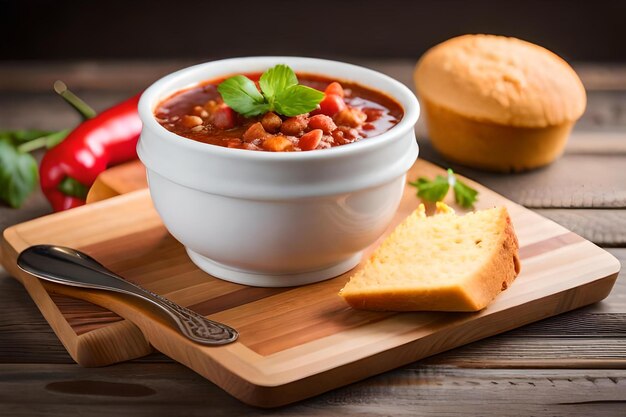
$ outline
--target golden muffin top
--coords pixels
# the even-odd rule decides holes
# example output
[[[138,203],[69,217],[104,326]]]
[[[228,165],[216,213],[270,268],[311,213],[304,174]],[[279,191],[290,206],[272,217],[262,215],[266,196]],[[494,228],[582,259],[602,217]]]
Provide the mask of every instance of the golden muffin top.
[[[541,127],[557,125],[576,120],[583,114],[586,104],[586,93],[581,81],[572,68],[561,58],[543,47],[515,38],[491,35],[464,35],[453,38],[435,46],[425,53],[417,64],[414,75],[418,95],[434,104],[476,120],[521,127]]]

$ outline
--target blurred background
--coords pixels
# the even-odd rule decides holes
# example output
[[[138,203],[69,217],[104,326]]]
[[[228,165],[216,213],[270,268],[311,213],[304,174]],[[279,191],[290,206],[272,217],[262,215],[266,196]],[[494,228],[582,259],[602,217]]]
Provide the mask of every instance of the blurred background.
[[[622,90],[624,72],[612,70],[626,64],[626,0],[567,1],[563,0],[488,1],[484,0],[315,0],[224,0],[220,1],[164,0],[90,0],[0,0],[0,127],[4,129],[40,128],[53,130],[75,125],[79,119],[52,91],[53,81],[60,79],[98,111],[139,92],[164,75],[195,63],[235,56],[281,54],[332,58],[354,63],[382,71],[413,88],[411,69],[419,57],[429,48],[454,36],[469,33],[491,33],[518,37],[541,45],[559,54],[574,66],[586,85],[595,91],[589,94],[589,109],[578,125],[578,129],[611,129],[613,125],[626,126],[626,114]],[[422,119],[417,126],[418,134],[426,136]]]
[[[417,58],[428,48],[452,36],[468,33],[491,33],[515,36],[547,47],[570,61],[626,61],[626,1],[609,0],[581,1],[554,0],[498,1],[425,0],[421,1],[381,0],[251,1],[224,0],[220,1],[161,0],[143,1],[117,0],[97,1],[45,0],[0,0],[2,11],[0,54],[1,60],[156,59],[186,58],[202,61],[216,58],[247,55],[284,54],[336,58]]]

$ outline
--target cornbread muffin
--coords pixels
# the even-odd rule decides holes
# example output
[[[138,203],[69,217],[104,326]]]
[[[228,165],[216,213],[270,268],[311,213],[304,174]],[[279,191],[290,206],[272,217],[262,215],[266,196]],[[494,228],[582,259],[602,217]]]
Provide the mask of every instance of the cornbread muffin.
[[[462,164],[483,169],[504,172],[529,170],[550,163],[562,153],[572,127],[585,110],[586,96],[582,83],[572,68],[558,56],[542,47],[514,38],[490,35],[464,35],[444,42],[430,49],[418,62],[414,74],[416,89],[422,103],[431,140],[434,146],[444,157]]]
[[[355,274],[339,293],[351,307],[359,309],[399,311],[478,311],[487,306],[497,295],[511,284],[520,271],[517,239],[506,208],[499,207],[459,216],[442,203],[438,203],[438,214],[426,218],[423,204],[400,224]]]

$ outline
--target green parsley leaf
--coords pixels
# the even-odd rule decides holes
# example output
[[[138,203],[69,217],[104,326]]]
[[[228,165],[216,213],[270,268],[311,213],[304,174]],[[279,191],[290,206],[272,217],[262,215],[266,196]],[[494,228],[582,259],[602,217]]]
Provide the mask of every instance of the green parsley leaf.
[[[274,107],[277,112],[286,116],[294,116],[309,112],[315,109],[317,105],[324,97],[324,93],[315,89],[301,85],[295,85],[278,93],[275,98]]]
[[[455,199],[456,203],[463,207],[467,208],[472,207],[474,203],[477,199],[478,191],[473,189],[463,182],[457,178],[454,187],[454,191]]]
[[[38,173],[37,162],[30,154],[19,152],[10,140],[4,138],[0,140],[0,200],[15,208],[19,207],[35,188],[38,182]]]
[[[437,175],[433,180],[423,177],[418,178],[416,182],[410,182],[408,184],[417,188],[417,196],[427,201],[434,202],[443,200],[452,185],[456,203],[465,208],[472,207],[478,196],[478,192],[467,185],[456,177],[452,169],[447,169],[448,174],[447,177]]]
[[[449,188],[449,184],[447,178],[439,175],[434,180],[430,180],[424,177],[418,178],[416,182],[408,183],[411,185],[417,187],[417,196],[427,201],[435,202],[443,200],[448,192]]]
[[[260,77],[259,84],[264,95],[268,100],[271,103],[277,94],[289,88],[298,84],[298,80],[296,74],[289,66],[283,64],[279,64],[264,72]]]
[[[242,75],[237,75],[227,79],[218,85],[218,90],[222,97],[225,103],[229,105],[235,111],[247,117],[259,115],[269,111],[269,106],[264,96],[258,90],[253,81]]]
[[[323,92],[298,84],[297,76],[291,68],[283,64],[279,64],[269,69],[262,74],[259,81],[261,91],[260,93],[253,82],[242,74],[231,77],[219,84],[218,89],[225,103],[237,112],[247,117],[256,116],[271,111],[290,117],[310,112],[315,109],[325,96]]]

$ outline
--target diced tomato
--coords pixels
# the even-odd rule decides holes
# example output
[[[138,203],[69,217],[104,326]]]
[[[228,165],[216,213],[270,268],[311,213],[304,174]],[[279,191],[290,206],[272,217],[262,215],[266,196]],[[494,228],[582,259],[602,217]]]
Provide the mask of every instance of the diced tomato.
[[[226,105],[222,105],[210,114],[211,118],[211,122],[216,128],[221,129],[230,129],[234,127],[236,119],[235,112],[231,108]]]
[[[324,99],[320,103],[320,109],[321,113],[332,117],[334,115],[342,110],[346,108],[346,104],[341,96],[334,94],[327,94]]]
[[[321,129],[325,133],[329,133],[336,129],[336,125],[330,116],[321,114],[313,116],[309,119],[308,126],[311,129]]]
[[[273,136],[266,139],[262,144],[263,149],[268,151],[279,152],[285,152],[293,150],[293,143],[288,139],[284,136],[279,135],[277,136]]]
[[[337,95],[342,98],[344,97],[344,92],[343,88],[340,83],[336,82],[333,82],[329,84],[325,90],[325,94],[328,95],[333,94]]]
[[[242,137],[246,142],[250,142],[256,139],[263,139],[270,136],[264,129],[260,122],[256,122],[249,127],[244,133]]]
[[[324,132],[320,129],[314,129],[307,133],[302,136],[299,140],[299,146],[301,150],[306,151],[315,149],[319,144],[321,140]]]

